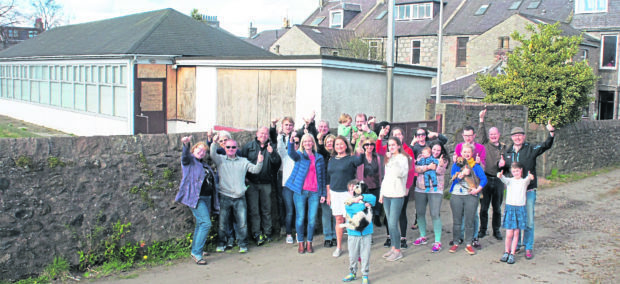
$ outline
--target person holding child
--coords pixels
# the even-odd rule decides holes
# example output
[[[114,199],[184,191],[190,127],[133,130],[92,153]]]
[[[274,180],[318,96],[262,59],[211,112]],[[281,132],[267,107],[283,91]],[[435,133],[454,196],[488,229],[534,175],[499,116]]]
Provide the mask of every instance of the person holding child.
[[[424,147],[421,152],[421,155],[416,162],[416,166],[429,166],[434,164],[434,167],[427,167],[427,170],[423,174],[423,183],[427,193],[431,191],[431,190],[435,192],[438,190],[438,181],[437,174],[435,170],[439,164],[439,160],[432,156],[430,147]]]
[[[503,225],[506,230],[505,251],[500,261],[510,264],[514,264],[516,250],[519,239],[519,232],[525,229],[527,216],[526,211],[526,191],[528,186],[534,177],[530,172],[526,178],[522,178],[523,170],[523,165],[518,162],[513,162],[510,169],[513,178],[506,177],[499,171],[497,177],[507,186],[506,193],[506,202]]]
[[[473,159],[474,147],[470,144],[466,143],[462,145],[461,157],[465,159],[467,165],[460,166],[454,163],[451,170],[451,175],[454,179],[450,190],[451,194],[450,203],[453,219],[453,243],[448,252],[454,253],[458,249],[460,236],[463,235],[461,224],[465,219],[465,230],[464,235],[466,246],[465,250],[469,255],[474,255],[475,251],[472,246],[472,241],[474,234],[474,221],[479,202],[479,193],[486,184],[487,180],[482,167]],[[474,175],[478,178],[479,184],[476,184]]]
[[[356,279],[356,275],[358,268],[358,261],[361,262],[362,278],[362,284],[368,284],[369,264],[372,240],[373,228],[372,222],[370,222],[361,232],[347,227],[349,258],[349,274],[343,278],[343,282],[349,282]],[[357,187],[359,192],[356,192],[356,185],[360,183],[360,181],[356,179],[350,181],[347,185],[351,203],[345,206],[346,214],[349,216],[353,216],[366,208],[372,208],[376,202],[376,197],[372,194],[362,192],[361,187]]]

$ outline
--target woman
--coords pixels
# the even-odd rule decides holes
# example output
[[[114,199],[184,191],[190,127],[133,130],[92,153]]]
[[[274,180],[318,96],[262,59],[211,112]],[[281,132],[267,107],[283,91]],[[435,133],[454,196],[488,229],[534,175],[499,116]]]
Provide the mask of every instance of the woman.
[[[277,151],[281,158],[282,163],[281,170],[278,174],[279,182],[281,182],[282,187],[281,192],[282,198],[282,202],[284,206],[284,218],[282,219],[285,226],[286,234],[286,243],[293,244],[292,227],[294,207],[293,203],[293,191],[286,187],[286,183],[294,167],[295,162],[288,156],[288,147],[290,138],[293,137],[294,123],[293,117],[287,117],[282,118],[281,127],[281,132],[276,136],[277,146]],[[270,135],[274,136],[275,130],[275,123],[272,122],[272,126],[270,130]],[[294,150],[296,151],[300,144],[296,143]]]
[[[335,230],[335,219],[332,213],[331,207],[325,202],[321,202],[321,206],[322,224],[324,239],[324,247],[329,248],[337,245],[336,241]],[[329,162],[329,157],[331,157],[334,152],[334,141],[336,136],[329,134],[323,139],[325,140],[319,139],[318,142],[318,151],[324,158],[327,170]]]
[[[212,225],[210,217],[212,209],[219,210],[219,203],[217,197],[217,177],[212,169],[206,162],[205,157],[209,147],[203,142],[199,142],[190,149],[191,136],[186,136],[181,139],[183,146],[181,159],[183,175],[178,194],[176,196],[175,201],[183,204],[190,208],[195,218],[196,225],[192,242],[191,256],[197,265],[206,265],[207,263],[203,256],[203,249],[207,239],[209,231]],[[212,199],[215,203],[212,207]]]
[[[409,189],[414,184],[415,176],[417,176],[415,169],[415,156],[412,150],[404,141],[404,133],[402,129],[398,127],[392,128],[392,137],[398,138],[401,143],[404,152],[408,154],[411,159],[411,162],[407,178],[407,182],[406,186],[407,190],[407,198],[405,198],[399,219],[400,233],[401,231],[400,242],[401,248],[408,248],[406,236],[407,232],[407,212]],[[387,127],[382,130],[379,135],[379,139],[376,144],[377,152],[381,155],[386,155],[387,147],[383,145],[383,138],[386,137],[391,128]],[[388,235],[383,247],[391,247],[391,238],[389,234],[389,226],[386,222],[387,229],[386,232]],[[413,226],[417,226],[417,222],[415,222]]]
[[[417,158],[419,156],[419,152],[431,142],[437,140],[443,147],[447,143],[448,139],[440,133],[430,131],[425,128],[418,128],[414,137],[411,143],[413,152]]]
[[[382,159],[378,156],[375,150],[375,139],[371,137],[366,137],[361,139],[362,147],[360,147],[361,155],[363,159],[363,163],[357,169],[357,179],[365,182],[371,194],[373,194],[378,200],[380,189],[380,184],[383,177],[383,164],[381,163]],[[377,202],[373,208],[373,222],[379,226],[380,226],[380,215],[382,208]]]
[[[403,257],[400,248],[399,236],[402,234],[399,232],[398,221],[400,216],[404,201],[407,195],[406,183],[410,164],[410,159],[407,154],[403,151],[401,142],[398,138],[392,137],[388,140],[388,151],[385,156],[385,175],[381,185],[379,202],[383,204],[386,214],[388,222],[388,227],[390,232],[392,248],[382,256],[389,261],[395,261]]]
[[[444,147],[438,142],[434,142],[430,144],[432,157],[439,160],[439,165],[432,164],[427,166],[417,166],[414,170],[418,173],[416,190],[414,192],[417,220],[419,227],[420,237],[414,241],[413,245],[420,245],[427,244],[426,231],[426,207],[429,206],[432,220],[435,240],[431,250],[433,252],[438,252],[442,249],[441,242],[442,223],[440,217],[440,211],[443,198],[444,178],[448,163],[448,154]],[[423,173],[430,170],[435,170],[438,184],[437,187],[440,190],[434,191],[426,192]]]
[[[352,148],[344,136],[338,136],[334,142],[334,154],[331,158],[327,169],[327,202],[331,207],[332,213],[336,220],[335,231],[336,231],[337,247],[332,256],[339,257],[342,252],[341,244],[344,231],[345,230],[339,226],[345,222],[344,216],[345,212],[344,202],[349,196],[347,185],[349,181],[355,178],[357,167],[362,164],[362,160],[361,156],[351,156]]]
[[[293,198],[296,212],[296,218],[295,222],[297,235],[297,239],[299,246],[298,251],[301,255],[306,252],[310,253],[314,252],[312,245],[313,236],[319,202],[324,202],[326,196],[325,177],[325,168],[323,156],[317,153],[316,146],[313,136],[309,133],[302,136],[299,151],[294,151],[295,135],[291,135],[288,147],[288,155],[295,163],[293,170],[286,183],[286,187],[294,192]],[[307,229],[307,242],[304,243],[304,223],[306,208],[308,212]]]

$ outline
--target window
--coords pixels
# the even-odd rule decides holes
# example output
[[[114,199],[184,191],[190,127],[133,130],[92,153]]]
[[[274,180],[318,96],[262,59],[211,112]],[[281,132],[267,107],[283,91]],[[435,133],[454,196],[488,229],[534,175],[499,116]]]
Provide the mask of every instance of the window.
[[[410,18],[410,5],[400,5],[396,7],[396,19],[399,20],[406,20]]]
[[[485,14],[485,13],[487,10],[490,4],[484,4],[486,5],[481,5],[477,11],[476,11],[474,15],[478,16],[481,15]]]
[[[338,56],[339,54],[339,52],[337,51],[333,51],[332,54],[334,56]]]
[[[313,26],[317,26],[326,18],[324,17],[316,17],[311,23],[310,25]]]
[[[377,60],[380,53],[379,46],[379,41],[372,40],[374,41],[368,41],[369,46],[368,55],[368,59],[371,60]]]
[[[388,11],[386,10],[384,11],[383,11],[378,15],[377,16],[375,19],[375,20],[379,20],[383,19],[383,18],[387,13]]]
[[[428,19],[432,18],[433,13],[432,8],[433,8],[432,3],[422,3],[420,4],[416,4],[398,5],[395,10],[396,15],[394,16],[398,20],[402,20],[423,19]]]
[[[579,52],[578,58],[582,61],[587,61],[588,59],[588,50],[586,49],[581,49]]]
[[[412,46],[411,50],[412,50],[411,60],[411,64],[420,64],[421,50],[421,41],[419,40],[413,40],[412,42]]]
[[[466,60],[467,54],[467,49],[468,37],[458,37],[457,40],[457,53],[456,66],[459,67],[465,67],[467,63],[467,58]]]
[[[37,33],[35,32],[37,31],[28,31],[28,37],[31,38],[35,37]]]
[[[602,43],[601,66],[601,68],[605,68],[607,69],[612,68],[616,68],[617,46],[617,35],[603,35],[602,38],[603,43]]]
[[[528,5],[527,9],[534,9],[538,8],[541,2],[542,1],[533,1]]]
[[[504,36],[506,37],[499,37],[498,42],[498,49],[509,49],[509,43],[510,37]]]
[[[596,13],[607,12],[608,2],[608,0],[576,0],[575,3],[575,13]]]
[[[330,14],[330,28],[343,28],[343,12],[341,11],[331,11]]]
[[[511,6],[510,5],[509,10],[517,10],[520,6],[522,2],[521,0],[513,2]]]

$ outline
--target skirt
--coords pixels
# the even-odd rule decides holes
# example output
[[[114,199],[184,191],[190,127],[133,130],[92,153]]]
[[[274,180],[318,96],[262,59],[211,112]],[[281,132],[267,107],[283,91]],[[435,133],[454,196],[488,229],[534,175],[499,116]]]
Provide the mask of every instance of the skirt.
[[[526,227],[526,222],[527,218],[526,211],[526,206],[516,206],[505,204],[505,212],[503,220],[503,228],[510,230],[515,229],[524,230]]]

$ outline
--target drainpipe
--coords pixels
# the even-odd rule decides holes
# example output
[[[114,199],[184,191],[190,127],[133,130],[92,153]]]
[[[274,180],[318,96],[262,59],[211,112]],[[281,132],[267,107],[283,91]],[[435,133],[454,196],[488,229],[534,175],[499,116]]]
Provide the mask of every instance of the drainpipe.
[[[137,60],[137,55],[133,55],[133,58],[130,59],[128,69],[128,76],[127,80],[129,88],[129,95],[128,97],[129,101],[128,105],[129,109],[127,113],[128,113],[128,123],[130,130],[131,135],[135,135],[135,95],[135,71],[134,73],[135,67],[135,63]]]
[[[388,11],[387,18],[388,16],[387,31],[387,38],[388,38],[386,47],[387,79],[386,109],[386,118],[388,122],[393,122],[393,86],[394,82],[393,78],[394,60],[394,0],[388,0]]]
[[[437,72],[437,76],[436,99],[436,106],[435,113],[438,107],[441,102],[441,91],[442,75],[441,77],[442,71],[442,53],[443,19],[443,0],[440,0],[439,19],[438,42],[438,53],[437,66],[438,64]]]

